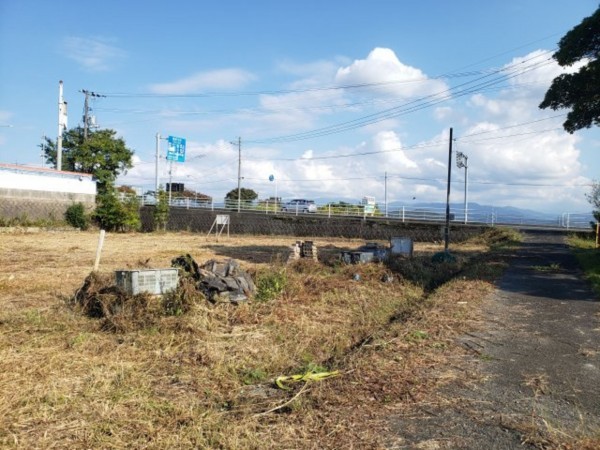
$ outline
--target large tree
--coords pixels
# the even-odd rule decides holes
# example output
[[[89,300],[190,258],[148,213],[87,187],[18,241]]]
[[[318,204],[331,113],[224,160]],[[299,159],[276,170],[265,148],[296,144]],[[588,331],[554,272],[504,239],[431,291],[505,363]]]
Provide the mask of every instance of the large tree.
[[[577,72],[560,75],[554,79],[543,100],[539,107],[543,109],[550,108],[554,110],[566,108],[572,110],[567,114],[567,119],[563,124],[564,129],[571,133],[583,128],[588,128],[594,125],[600,125],[600,6],[594,14],[586,18],[571,30],[560,40],[558,51],[554,53],[553,58],[562,66],[571,66],[576,63],[583,62],[584,64]]]
[[[126,172],[126,170],[132,167],[132,161],[133,151],[127,147],[124,140],[116,137],[116,131],[108,129],[97,130],[88,132],[88,138],[84,140],[82,127],[77,127],[66,132],[63,136],[63,151],[62,170],[92,174],[97,181],[99,192],[104,192],[113,186],[118,175]],[[56,143],[47,138],[44,150],[46,161],[52,165],[56,165]]]
[[[237,207],[235,206],[239,205],[245,207],[249,207],[253,201],[257,199],[258,195],[254,190],[245,188],[240,188],[239,193],[240,198],[238,202],[238,189],[234,188],[226,194],[225,199],[225,206],[229,208]]]
[[[239,191],[241,201],[250,202],[258,198],[258,194],[254,190],[245,188],[240,188],[240,193]],[[225,196],[226,200],[236,200],[237,202],[238,196],[238,190],[239,189],[235,188],[230,191]]]
[[[600,182],[593,182],[591,190],[589,194],[586,194],[586,198],[590,204],[594,207],[593,214],[596,223],[600,222]],[[595,223],[592,223],[593,226],[595,230]]]

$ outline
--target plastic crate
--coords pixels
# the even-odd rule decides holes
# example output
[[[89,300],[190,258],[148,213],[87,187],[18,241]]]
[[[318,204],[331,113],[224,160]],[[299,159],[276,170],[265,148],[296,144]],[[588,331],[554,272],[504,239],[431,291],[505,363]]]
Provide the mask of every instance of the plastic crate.
[[[174,268],[166,269],[153,269],[123,270],[115,271],[116,285],[128,293],[132,295],[138,294],[143,292],[155,295],[161,295],[176,288],[178,283],[178,269]]]
[[[375,256],[373,252],[355,251],[342,251],[341,254],[341,258],[344,263],[349,264],[361,264],[373,262]]]

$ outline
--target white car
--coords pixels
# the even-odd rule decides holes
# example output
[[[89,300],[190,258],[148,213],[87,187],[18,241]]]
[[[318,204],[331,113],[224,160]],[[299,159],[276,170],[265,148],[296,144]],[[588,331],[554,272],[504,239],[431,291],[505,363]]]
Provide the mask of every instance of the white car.
[[[283,212],[311,213],[317,213],[317,207],[314,202],[315,201],[303,199],[294,199],[284,204],[283,204],[281,208]]]

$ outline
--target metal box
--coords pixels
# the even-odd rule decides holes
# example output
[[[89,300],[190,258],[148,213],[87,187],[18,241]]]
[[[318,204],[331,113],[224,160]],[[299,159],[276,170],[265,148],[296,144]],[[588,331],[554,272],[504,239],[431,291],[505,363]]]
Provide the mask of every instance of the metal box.
[[[413,242],[411,238],[405,237],[392,237],[390,240],[391,254],[396,255],[401,255],[407,257],[412,258],[413,254]]]
[[[169,268],[167,269],[153,269],[123,270],[115,271],[116,285],[129,294],[134,295],[141,293],[147,293],[155,295],[161,295],[176,288],[178,283],[178,268]]]

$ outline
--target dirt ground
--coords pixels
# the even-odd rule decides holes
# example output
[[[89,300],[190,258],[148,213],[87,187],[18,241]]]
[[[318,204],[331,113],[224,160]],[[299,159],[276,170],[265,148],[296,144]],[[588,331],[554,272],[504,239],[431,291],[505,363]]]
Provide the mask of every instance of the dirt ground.
[[[530,234],[511,260],[510,267],[494,287],[489,280],[481,281],[480,271],[495,262],[487,259],[431,292],[418,313],[383,321],[369,339],[354,339],[361,344],[343,352],[336,360],[344,375],[296,392],[284,404],[299,402],[281,413],[244,418],[233,410],[207,416],[202,408],[196,417],[192,413],[205,396],[213,404],[217,394],[207,397],[206,384],[212,370],[230,376],[244,358],[258,360],[256,349],[272,341],[274,354],[264,355],[265,363],[288,352],[277,353],[285,341],[260,337],[281,322],[295,337],[297,321],[306,331],[296,342],[304,343],[314,337],[309,313],[320,300],[328,311],[334,303],[360,306],[362,280],[347,297],[311,296],[305,305],[293,296],[267,314],[241,308],[236,314],[220,311],[245,353],[235,353],[230,334],[222,331],[216,316],[209,316],[215,329],[195,337],[191,343],[185,331],[158,333],[150,329],[118,336],[98,331],[94,322],[74,314],[62,305],[92,269],[98,236],[96,232],[40,232],[0,234],[0,348],[4,352],[0,362],[0,442],[15,448],[176,448],[211,448],[194,443],[198,429],[208,429],[219,444],[212,448],[311,448],[466,449],[600,449],[600,325],[599,306],[559,235]],[[286,259],[294,239],[289,237],[234,236],[216,241],[194,233],[136,234],[107,234],[100,266],[102,272],[139,267],[169,267],[173,257],[189,252],[199,262],[212,258],[234,258],[252,272]],[[315,239],[321,261],[338,256],[340,251],[358,247],[365,241],[344,239]],[[373,283],[385,303],[407,285],[381,283],[379,277]],[[346,322],[339,320],[318,328],[321,338],[337,342],[341,328],[329,333],[329,328]],[[307,292],[317,291],[322,279],[307,271]],[[441,246],[418,244],[414,251],[434,254]],[[204,315],[180,323],[200,327]],[[259,334],[260,318],[273,319]],[[216,355],[215,342],[228,351]],[[248,341],[257,346],[251,353],[246,351]],[[143,444],[150,435],[153,445]],[[230,360],[220,356],[236,355]]]
[[[20,308],[47,303],[47,294],[70,296],[93,268],[99,232],[45,231],[38,228],[25,231],[14,231],[0,234],[0,287],[3,293],[3,300],[18,302]],[[134,234],[120,233],[106,233],[99,268],[100,272],[109,272],[121,269],[133,269],[142,267],[157,268],[170,267],[172,258],[189,252],[198,261],[203,262],[212,258],[222,259],[233,258],[239,261],[245,269],[252,269],[286,259],[295,240],[291,237],[255,236],[222,236],[218,239],[197,233]],[[341,250],[349,250],[364,244],[364,240],[350,239],[313,239],[322,259],[336,257]]]
[[[600,440],[600,303],[583,280],[574,257],[570,254],[561,234],[529,233],[494,292],[485,300],[472,331],[460,337],[459,343],[468,351],[452,365],[464,375],[442,389],[431,404],[414,406],[400,415],[391,415],[388,448],[445,449],[598,448]],[[449,368],[441,367],[440,373]]]

